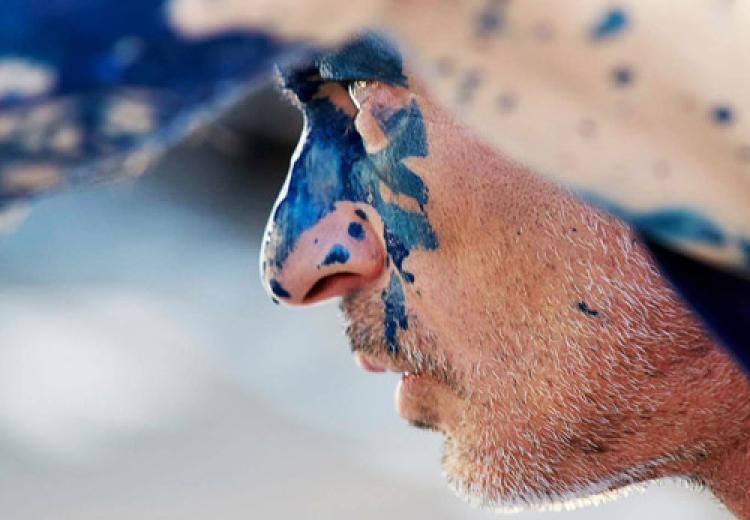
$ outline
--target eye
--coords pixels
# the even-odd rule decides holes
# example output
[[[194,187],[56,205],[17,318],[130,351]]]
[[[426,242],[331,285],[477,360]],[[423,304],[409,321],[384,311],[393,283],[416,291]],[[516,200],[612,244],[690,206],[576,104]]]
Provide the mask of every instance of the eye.
[[[349,83],[348,88],[349,94],[352,101],[358,110],[360,110],[362,106],[372,94],[379,85],[379,81],[361,80],[356,80]]]

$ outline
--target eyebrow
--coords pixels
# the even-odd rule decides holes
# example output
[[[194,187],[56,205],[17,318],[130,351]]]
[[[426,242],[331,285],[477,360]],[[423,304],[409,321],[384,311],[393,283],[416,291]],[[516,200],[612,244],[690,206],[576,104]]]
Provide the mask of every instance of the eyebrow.
[[[375,33],[365,33],[352,40],[336,51],[322,56],[318,61],[318,66],[320,77],[325,80],[336,81],[345,81],[364,80],[379,81],[399,86],[406,86],[407,79],[403,72],[403,62],[402,57],[396,46],[383,36]]]
[[[321,84],[328,81],[343,82],[362,80],[377,81],[403,87],[407,87],[407,79],[403,72],[403,60],[396,46],[384,37],[375,33],[365,33],[351,40],[341,48],[331,52],[321,53],[304,65],[277,69],[276,86],[291,102],[300,108],[313,98]]]

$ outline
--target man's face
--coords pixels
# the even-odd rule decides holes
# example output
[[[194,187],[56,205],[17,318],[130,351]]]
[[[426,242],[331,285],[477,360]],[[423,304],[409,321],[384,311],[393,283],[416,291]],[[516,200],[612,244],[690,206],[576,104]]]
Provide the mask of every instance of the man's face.
[[[512,163],[471,134],[431,100],[417,80],[403,75],[399,55],[375,39],[308,68],[285,74],[285,83],[305,113],[306,127],[294,157],[287,184],[270,219],[263,254],[263,277],[275,298],[297,305],[341,297],[352,349],[359,364],[369,371],[393,370],[404,373],[396,396],[398,413],[412,424],[444,433],[444,470],[455,487],[475,501],[505,508],[567,501],[665,475],[685,474],[721,442],[736,422],[724,421],[715,404],[720,397],[727,414],[746,386],[742,377],[714,347],[660,277],[633,235],[624,225],[582,204],[569,194]]]

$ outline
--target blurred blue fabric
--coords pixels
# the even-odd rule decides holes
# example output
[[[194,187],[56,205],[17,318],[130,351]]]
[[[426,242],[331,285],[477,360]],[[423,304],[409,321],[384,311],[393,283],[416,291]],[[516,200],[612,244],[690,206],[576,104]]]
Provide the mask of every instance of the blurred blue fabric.
[[[186,39],[169,27],[166,12],[167,1],[149,0],[4,0],[0,5],[0,204],[36,193],[107,179],[120,175],[137,175],[157,152],[194,129],[201,120],[211,116],[268,77],[274,64],[304,50],[301,44],[283,43],[261,32],[229,32],[202,39]]]

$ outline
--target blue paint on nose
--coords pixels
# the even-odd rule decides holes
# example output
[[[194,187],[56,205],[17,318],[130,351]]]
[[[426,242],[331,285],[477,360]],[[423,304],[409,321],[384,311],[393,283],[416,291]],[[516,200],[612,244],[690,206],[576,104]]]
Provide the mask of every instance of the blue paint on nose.
[[[348,234],[356,240],[363,240],[365,235],[364,229],[363,229],[362,225],[357,222],[351,222],[348,227]]]
[[[350,258],[350,254],[347,248],[340,244],[335,244],[330,250],[323,261],[321,265],[343,264],[347,262]]]
[[[279,236],[270,262],[280,269],[302,233],[316,224],[324,217],[334,211],[337,201],[348,201],[370,204],[379,214],[385,227],[395,238],[386,242],[387,251],[401,271],[403,260],[414,248],[435,249],[439,243],[423,209],[428,199],[428,190],[422,179],[403,163],[408,157],[424,157],[428,154],[426,133],[421,112],[415,100],[378,122],[388,139],[388,145],[378,153],[368,154],[350,116],[338,108],[326,97],[318,96],[309,84],[316,81],[314,70],[307,69],[293,74],[286,84],[296,92],[304,104],[306,124],[303,145],[291,169],[287,190],[272,217],[274,232]],[[414,199],[420,207],[418,211],[407,210],[396,203],[386,202],[381,194],[382,184],[392,193]],[[405,281],[413,281],[413,275],[407,275]]]
[[[425,210],[430,194],[421,177],[407,166],[405,159],[428,156],[427,134],[421,110],[415,99],[396,110],[372,114],[387,139],[386,147],[375,153],[368,153],[350,115],[331,101],[330,90],[343,87],[341,81],[360,79],[375,79],[395,85],[405,86],[407,80],[401,71],[401,59],[389,46],[379,45],[376,40],[368,39],[363,46],[350,44],[347,51],[321,60],[305,68],[283,72],[284,84],[297,98],[305,114],[305,130],[283,194],[272,218],[273,248],[269,257],[270,264],[280,270],[302,234],[335,210],[338,202],[346,201],[369,206],[378,214],[385,238],[386,266],[396,265],[381,296],[384,307],[384,333],[389,352],[396,354],[399,350],[397,332],[408,328],[403,283],[414,283],[415,275],[405,270],[405,261],[414,249],[435,250],[439,243]],[[351,222],[348,228],[349,235],[358,240],[365,237],[361,223]],[[342,253],[333,248],[326,258],[333,262],[341,261]],[[364,221],[368,221],[367,214],[359,207],[354,213]],[[405,207],[399,203],[409,198],[415,203]],[[321,96],[320,88],[325,83],[330,91]]]
[[[271,289],[274,295],[280,298],[290,298],[290,294],[275,278],[271,280]]]
[[[392,272],[388,287],[382,292],[381,297],[385,308],[384,329],[384,335],[389,353],[395,356],[399,351],[399,345],[397,339],[397,333],[399,329],[404,330],[408,330],[408,321],[402,284],[396,274]]]

